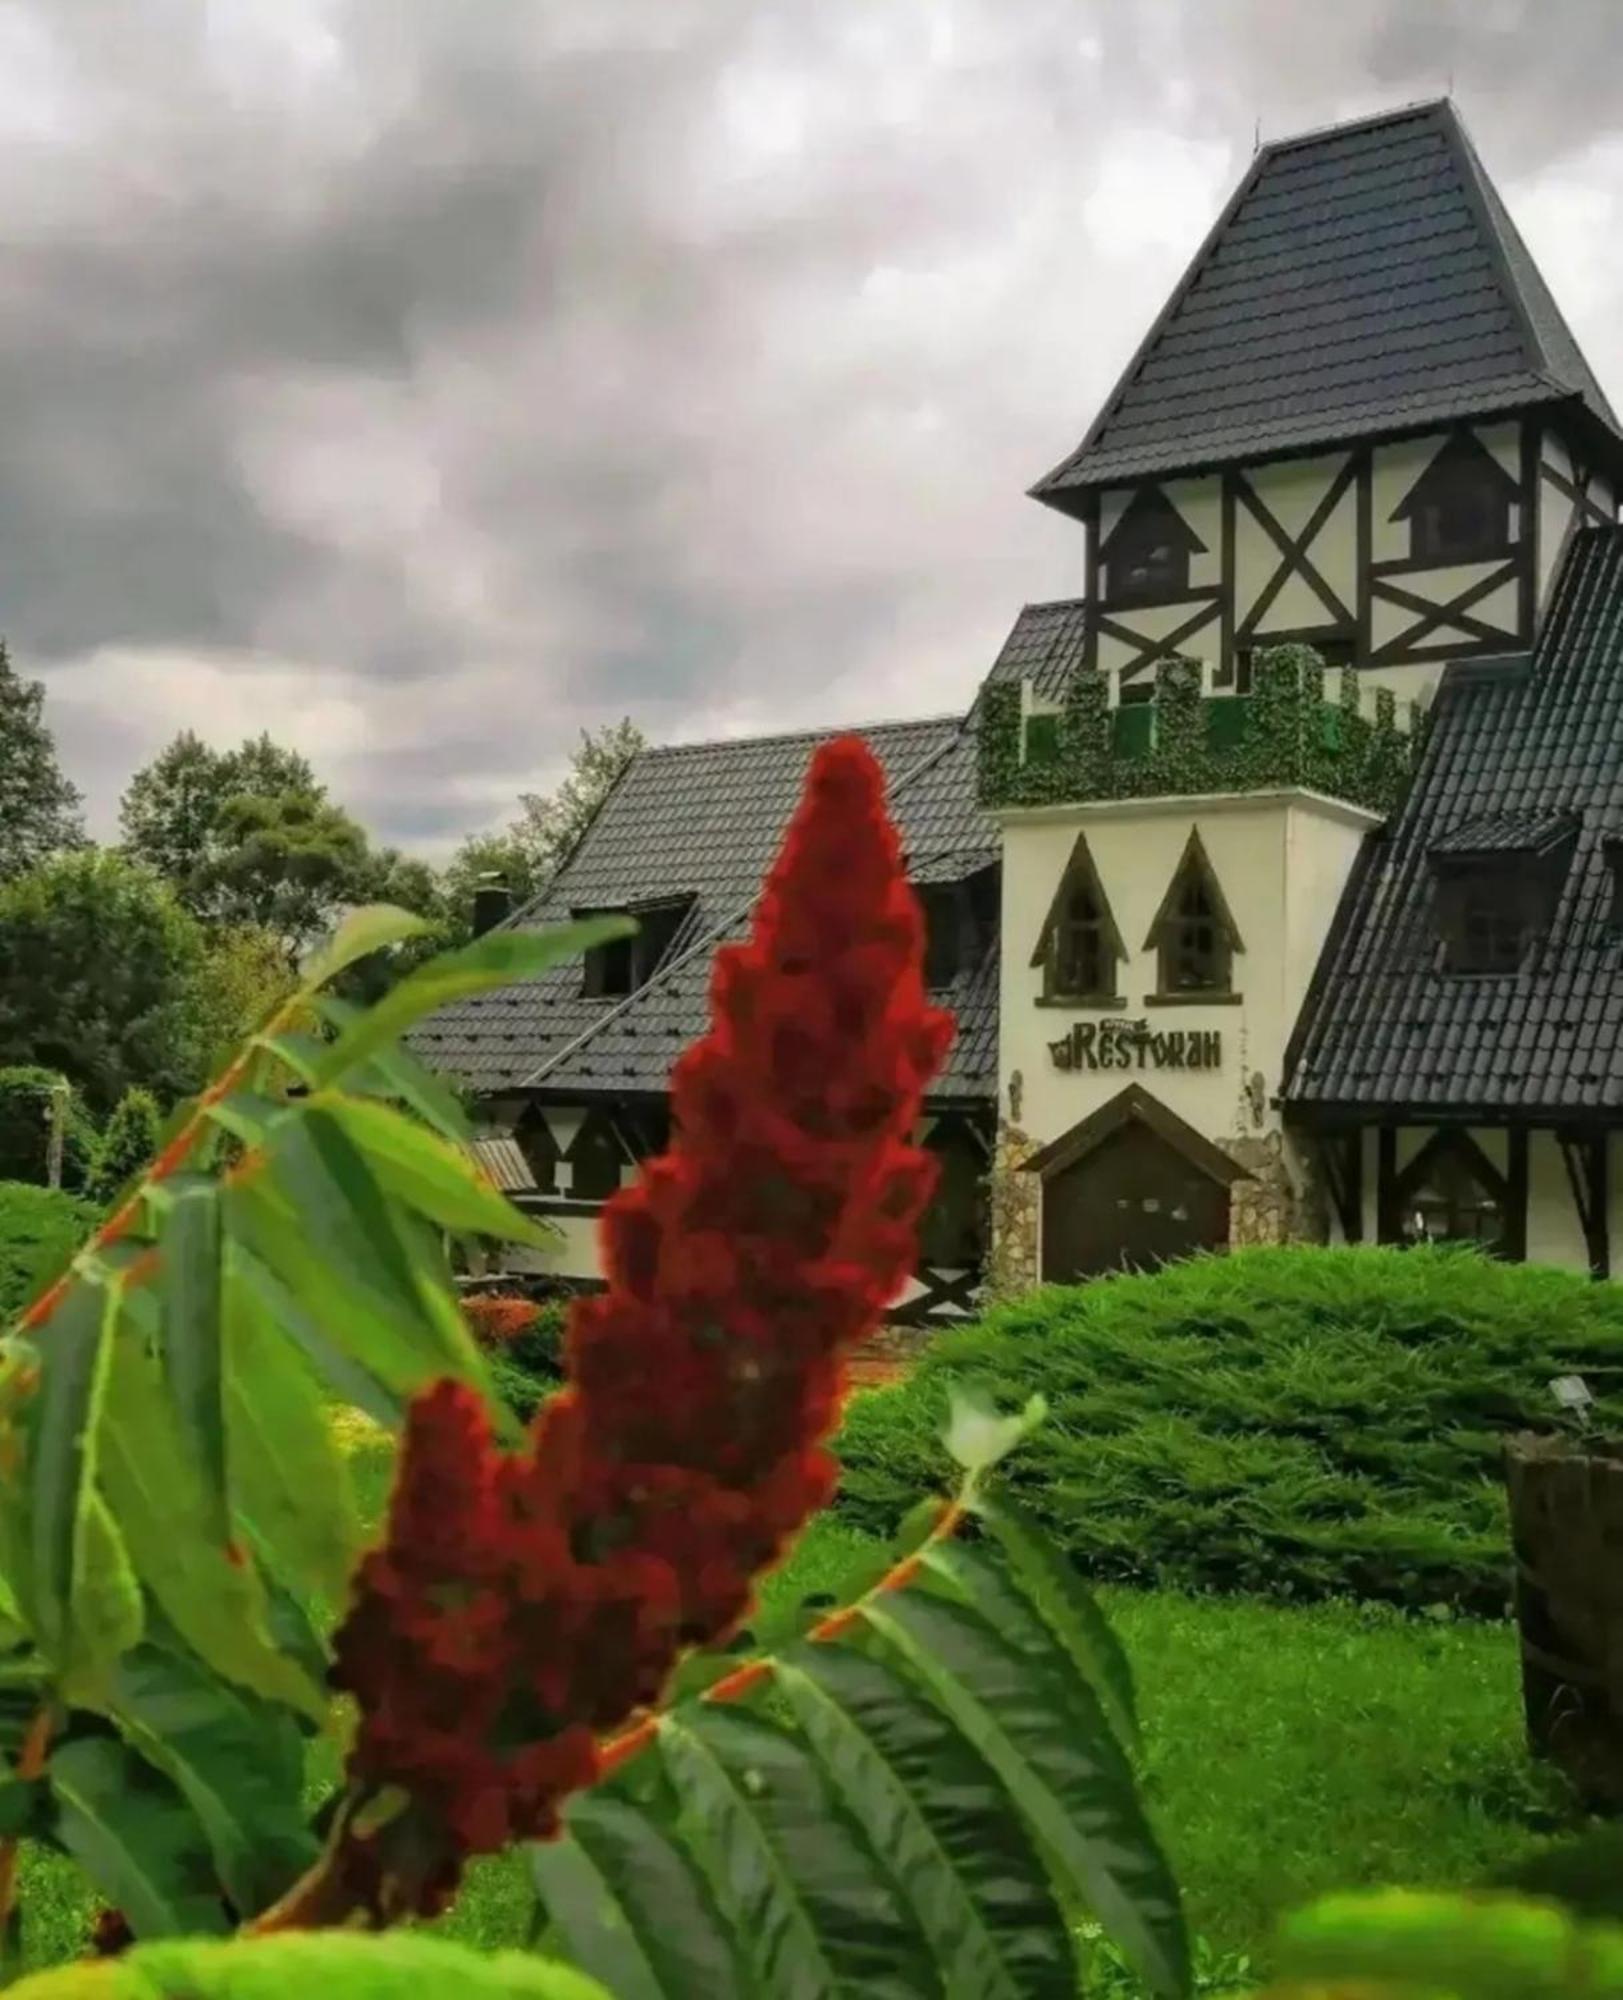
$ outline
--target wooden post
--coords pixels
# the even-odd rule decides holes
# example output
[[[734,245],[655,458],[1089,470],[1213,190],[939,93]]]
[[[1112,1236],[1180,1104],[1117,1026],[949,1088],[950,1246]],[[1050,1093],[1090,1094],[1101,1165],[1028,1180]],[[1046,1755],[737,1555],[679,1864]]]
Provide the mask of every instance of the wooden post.
[[[53,1190],[60,1190],[62,1179],[66,1120],[69,1099],[70,1087],[66,1079],[60,1079],[51,1087],[48,1110],[47,1160],[47,1184]]]
[[[1623,1448],[1610,1443],[1524,1434],[1507,1441],[1506,1464],[1526,1725],[1531,1750],[1556,1762],[1590,1804],[1605,1808],[1623,1807],[1623,1572],[1615,1556],[1623,1541]]]

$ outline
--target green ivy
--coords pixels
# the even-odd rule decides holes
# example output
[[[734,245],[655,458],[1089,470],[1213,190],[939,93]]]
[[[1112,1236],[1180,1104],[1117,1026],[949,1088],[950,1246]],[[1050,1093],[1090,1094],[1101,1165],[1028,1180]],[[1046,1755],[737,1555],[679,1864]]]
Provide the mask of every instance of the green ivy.
[[[1159,666],[1148,744],[1141,729],[1120,731],[1109,708],[1105,676],[1082,668],[1072,674],[1059,715],[1033,718],[1028,757],[1022,742],[1022,696],[1018,683],[993,684],[982,696],[978,743],[980,802],[990,808],[1155,796],[1248,792],[1299,786],[1389,814],[1401,800],[1424,741],[1416,705],[1410,704],[1410,730],[1400,733],[1392,693],[1378,689],[1373,720],[1360,712],[1356,676],[1344,674],[1339,704],[1325,702],[1323,659],[1312,647],[1291,643],[1258,655],[1250,696],[1202,697],[1198,662],[1174,659]]]

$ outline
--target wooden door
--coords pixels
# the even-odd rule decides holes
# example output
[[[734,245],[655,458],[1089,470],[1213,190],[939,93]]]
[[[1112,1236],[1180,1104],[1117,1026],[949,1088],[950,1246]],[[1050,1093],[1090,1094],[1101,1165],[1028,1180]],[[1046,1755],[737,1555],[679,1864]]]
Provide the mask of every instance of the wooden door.
[[[1229,1231],[1229,1191],[1141,1121],[1125,1123],[1077,1161],[1045,1180],[1042,1197],[1043,1278],[1048,1282],[1069,1283],[1121,1269],[1142,1270],[1207,1249],[1225,1248]]]

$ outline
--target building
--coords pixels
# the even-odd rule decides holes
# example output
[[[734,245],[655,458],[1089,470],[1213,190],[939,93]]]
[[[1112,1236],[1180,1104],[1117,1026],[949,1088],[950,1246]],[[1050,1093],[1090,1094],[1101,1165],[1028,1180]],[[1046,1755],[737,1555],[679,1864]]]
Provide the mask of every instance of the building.
[[[1623,538],[1615,524],[1623,434],[1450,104],[1438,101],[1263,147],[1085,438],[1032,492],[1078,522],[1079,597],[1024,609],[966,716],[872,728],[928,922],[932,983],[959,1014],[960,1038],[923,1135],[943,1158],[942,1189],[905,1314],[934,1319],[967,1311],[984,1282],[1007,1290],[1244,1241],[1458,1238],[1607,1274],[1623,1210]],[[453,1007],[424,1036],[424,1051],[477,1088],[566,1236],[559,1273],[590,1277],[595,1206],[666,1133],[663,1084],[673,1057],[700,1026],[711,953],[743,926],[817,738],[795,737],[652,751],[636,760],[525,925],[611,908],[639,916],[639,938],[519,989]]]

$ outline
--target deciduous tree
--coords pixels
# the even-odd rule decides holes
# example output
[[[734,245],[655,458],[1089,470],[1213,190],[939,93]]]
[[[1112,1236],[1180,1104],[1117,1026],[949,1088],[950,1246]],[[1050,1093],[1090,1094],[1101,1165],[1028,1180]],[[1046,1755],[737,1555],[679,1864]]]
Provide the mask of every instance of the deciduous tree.
[[[53,738],[43,719],[43,684],[20,679],[0,643],[0,881],[21,874],[48,855],[82,843],[83,835],[78,813],[80,796],[58,767]]]

